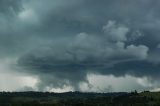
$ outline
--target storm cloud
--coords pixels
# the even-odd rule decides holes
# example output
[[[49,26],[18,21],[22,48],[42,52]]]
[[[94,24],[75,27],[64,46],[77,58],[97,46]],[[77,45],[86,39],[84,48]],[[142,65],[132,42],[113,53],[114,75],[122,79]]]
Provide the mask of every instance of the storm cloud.
[[[73,86],[77,90],[79,90],[79,83],[83,81],[87,81],[87,74],[91,72],[97,73],[110,74],[118,73],[117,70],[114,72],[109,69],[115,65],[115,64],[133,61],[141,61],[146,59],[148,55],[148,51],[149,49],[147,46],[143,45],[139,45],[137,46],[133,44],[129,45],[126,45],[125,41],[131,36],[127,36],[127,33],[129,33],[129,28],[124,25],[119,24],[113,21],[108,21],[107,25],[103,26],[102,31],[105,34],[99,35],[90,35],[86,33],[80,33],[74,37],[69,40],[70,41],[59,42],[52,46],[50,45],[45,46],[47,47],[37,49],[32,52],[21,57],[18,62],[20,66],[22,66],[28,70],[34,71],[36,73],[40,73],[42,74],[41,79],[42,77],[44,82],[43,85],[45,86],[50,85],[56,87],[63,87],[64,84],[68,84]],[[127,73],[123,70],[119,73],[120,75],[124,75]],[[42,75],[45,75],[46,73],[47,78]],[[125,71],[129,71],[130,70],[125,70]],[[43,88],[42,86],[39,88]],[[133,70],[136,71],[138,70]]]
[[[159,52],[160,37],[159,36],[160,18],[159,11],[160,2],[156,0],[103,0],[99,1],[95,0],[68,0],[70,1],[62,0],[0,0],[0,7],[0,58],[4,59],[15,60],[11,66],[10,72],[15,72],[24,75],[37,76],[38,78],[37,86],[38,90],[61,88],[68,86],[76,90],[83,90],[81,86],[82,83],[87,83],[89,88],[93,86],[88,78],[89,74],[102,75],[107,76],[112,75],[116,78],[124,77],[127,75],[137,78],[150,78],[152,83],[157,83],[153,87],[159,87],[158,79],[160,65]],[[142,88],[135,84],[137,88]],[[146,85],[144,89],[150,89],[146,87]],[[133,77],[125,77],[129,78]]]

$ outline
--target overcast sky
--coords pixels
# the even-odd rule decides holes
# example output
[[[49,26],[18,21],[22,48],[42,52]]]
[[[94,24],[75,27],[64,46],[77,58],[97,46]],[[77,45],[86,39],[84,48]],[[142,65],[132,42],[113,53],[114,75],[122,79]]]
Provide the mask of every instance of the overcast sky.
[[[160,0],[0,0],[0,91],[26,91],[30,90],[43,91],[52,91],[56,92],[71,91],[111,92],[128,91],[136,90],[140,91],[145,90],[160,90],[160,31]]]

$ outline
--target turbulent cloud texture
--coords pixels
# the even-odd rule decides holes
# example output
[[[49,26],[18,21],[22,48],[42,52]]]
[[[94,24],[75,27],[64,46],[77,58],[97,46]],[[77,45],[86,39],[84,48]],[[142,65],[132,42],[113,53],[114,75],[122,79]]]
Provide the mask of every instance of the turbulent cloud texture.
[[[103,0],[99,1],[95,0],[68,0],[70,1],[62,0],[0,0],[0,58],[4,59],[8,58],[17,60],[12,65],[12,69],[9,69],[9,72],[16,72],[23,75],[37,76],[38,80],[36,86],[38,90],[47,90],[60,89],[64,88],[74,90],[82,90],[86,88],[81,84],[83,83],[87,84],[88,89],[94,87],[94,86],[91,80],[88,76],[95,74],[107,76],[105,80],[110,80],[110,75],[112,80],[121,78],[122,85],[126,83],[124,79],[130,79],[131,83],[133,83],[133,88],[150,89],[155,88],[153,89],[159,88],[160,84],[157,83],[160,79],[158,78],[160,65],[159,52],[160,37],[159,36],[160,18],[159,11],[160,2],[156,0]],[[116,85],[105,84],[110,88],[115,89]],[[133,81],[134,78],[142,80],[140,84],[137,80]],[[150,85],[151,81],[153,86],[143,86],[147,83]],[[96,89],[102,89],[99,91],[105,91],[104,87]],[[146,83],[144,78],[147,78]],[[117,87],[115,91],[118,91]],[[122,87],[118,89],[122,90]]]

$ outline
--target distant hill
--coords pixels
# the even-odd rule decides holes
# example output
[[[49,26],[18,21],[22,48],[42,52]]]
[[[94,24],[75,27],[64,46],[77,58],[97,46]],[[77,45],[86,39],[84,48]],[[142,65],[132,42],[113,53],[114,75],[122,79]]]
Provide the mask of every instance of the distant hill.
[[[35,92],[29,91],[31,92],[0,92],[0,106],[160,106],[160,92],[151,92],[147,91],[139,93],[135,92],[128,93],[124,92],[112,93],[95,93],[71,92],[60,93],[42,92]]]

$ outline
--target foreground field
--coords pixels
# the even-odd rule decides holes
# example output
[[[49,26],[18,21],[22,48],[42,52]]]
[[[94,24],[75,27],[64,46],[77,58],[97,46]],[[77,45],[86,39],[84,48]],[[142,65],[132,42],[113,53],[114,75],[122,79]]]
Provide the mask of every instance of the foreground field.
[[[58,93],[40,92],[1,92],[0,95],[0,106],[160,106],[160,92],[150,92],[146,91],[148,92],[136,93],[138,92],[126,93],[123,92],[119,93],[86,93],[74,92]]]

